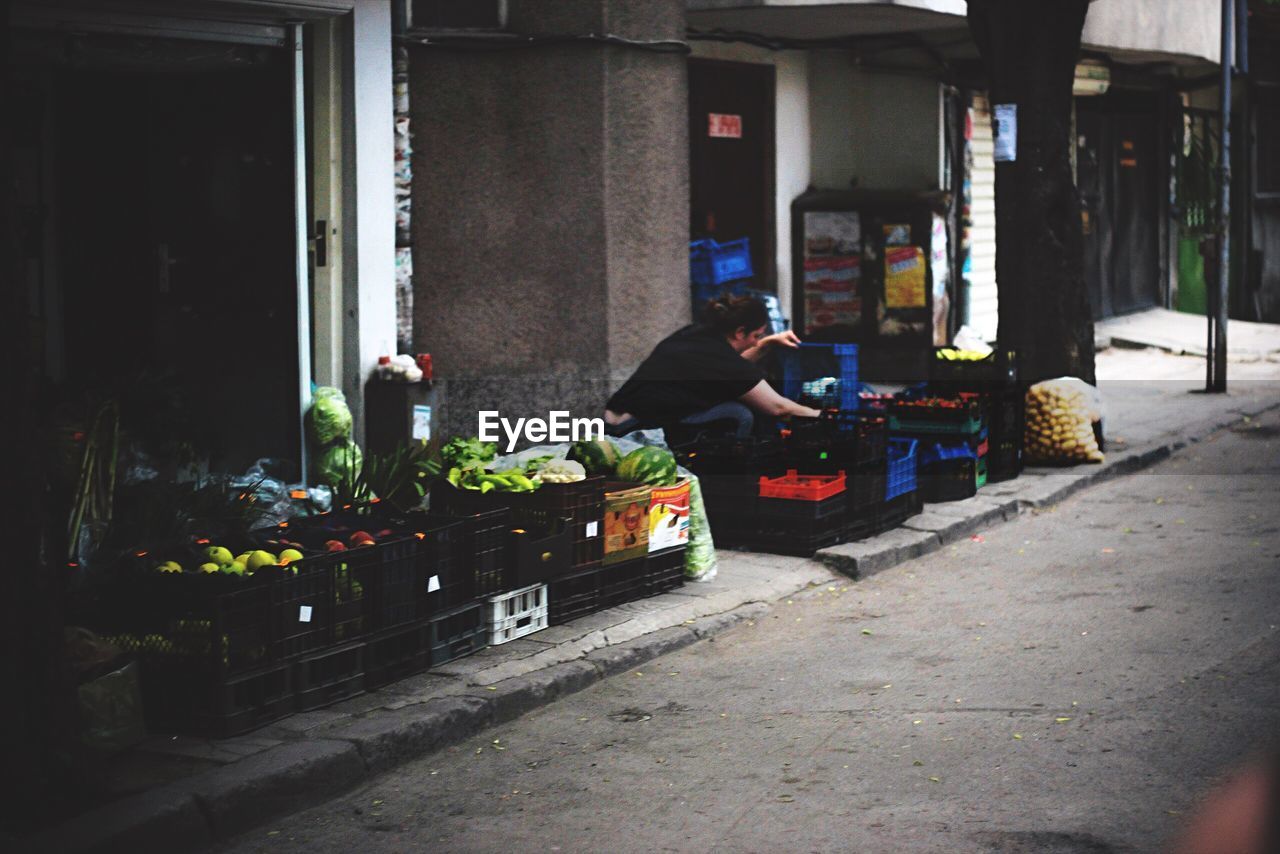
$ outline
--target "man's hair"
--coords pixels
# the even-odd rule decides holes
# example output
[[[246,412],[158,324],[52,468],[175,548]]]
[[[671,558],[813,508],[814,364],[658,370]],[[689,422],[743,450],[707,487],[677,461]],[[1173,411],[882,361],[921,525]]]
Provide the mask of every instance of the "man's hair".
[[[742,328],[749,332],[753,331],[767,324],[769,320],[766,308],[758,298],[751,296],[731,296],[727,295],[709,301],[703,309],[701,316],[702,323],[716,333],[727,336]]]

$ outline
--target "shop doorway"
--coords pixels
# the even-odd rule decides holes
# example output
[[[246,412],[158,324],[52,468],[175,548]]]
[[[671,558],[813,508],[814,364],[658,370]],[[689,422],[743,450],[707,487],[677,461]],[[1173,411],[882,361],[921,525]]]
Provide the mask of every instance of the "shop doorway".
[[[1160,113],[1156,98],[1114,91],[1105,96],[1077,99],[1077,179],[1081,197],[1085,252],[1085,271],[1095,320],[1161,305],[1160,228]]]
[[[755,276],[752,287],[770,291],[776,287],[775,252],[775,68],[769,65],[703,60],[689,61],[689,92],[691,215],[690,240],[710,238],[723,242],[748,237]]]
[[[99,67],[56,68],[46,78],[47,160],[55,228],[45,284],[59,293],[63,374],[109,386],[152,381],[181,400],[197,448],[215,470],[239,472],[261,456],[300,460],[297,297],[291,80],[288,52],[276,49],[227,50],[230,68],[207,58],[217,52],[203,46],[194,49],[203,61],[138,70],[107,61]],[[184,48],[165,42],[168,51],[180,54]]]

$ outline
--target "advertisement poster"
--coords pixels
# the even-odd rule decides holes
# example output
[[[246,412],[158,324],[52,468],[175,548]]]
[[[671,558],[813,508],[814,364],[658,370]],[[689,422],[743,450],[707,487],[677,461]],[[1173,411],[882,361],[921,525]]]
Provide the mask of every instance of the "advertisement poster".
[[[885,304],[888,309],[917,308],[927,307],[926,281],[926,268],[923,250],[915,246],[887,248],[885,264]]]
[[[805,257],[832,255],[860,255],[862,243],[860,217],[858,211],[813,211],[804,213]]]
[[[860,288],[861,270],[860,258],[854,256],[834,257],[807,258],[804,265],[805,334],[826,327],[838,325],[857,326],[861,320],[862,309]]]

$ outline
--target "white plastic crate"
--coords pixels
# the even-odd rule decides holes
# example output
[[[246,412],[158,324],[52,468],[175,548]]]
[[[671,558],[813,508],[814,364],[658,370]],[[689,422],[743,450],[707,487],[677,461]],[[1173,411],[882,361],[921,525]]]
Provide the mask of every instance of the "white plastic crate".
[[[546,584],[538,584],[488,598],[490,645],[495,646],[529,635],[548,626],[548,588]]]

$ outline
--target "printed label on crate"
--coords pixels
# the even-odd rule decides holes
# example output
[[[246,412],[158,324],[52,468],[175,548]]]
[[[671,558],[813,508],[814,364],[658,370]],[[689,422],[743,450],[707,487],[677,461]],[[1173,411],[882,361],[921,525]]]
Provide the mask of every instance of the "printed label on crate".
[[[593,538],[599,535],[599,521],[592,521],[587,523],[586,524],[586,532],[585,534],[586,538]]]
[[[926,270],[923,251],[920,247],[909,246],[890,249],[886,252],[885,263],[885,303],[887,308],[922,308],[927,306],[926,285]]]
[[[652,493],[649,512],[649,551],[653,552],[670,547],[687,544],[689,535],[690,517],[690,499],[691,481],[687,480],[672,487],[655,487]]]
[[[436,592],[441,589],[441,584],[437,575],[433,575],[428,579],[427,592],[429,593]]]
[[[648,495],[641,499],[611,506],[606,510],[604,551],[606,555],[646,546],[648,538]]]
[[[312,620],[312,606],[306,605],[302,605],[299,609],[299,616],[298,618],[299,622],[308,623]]]

